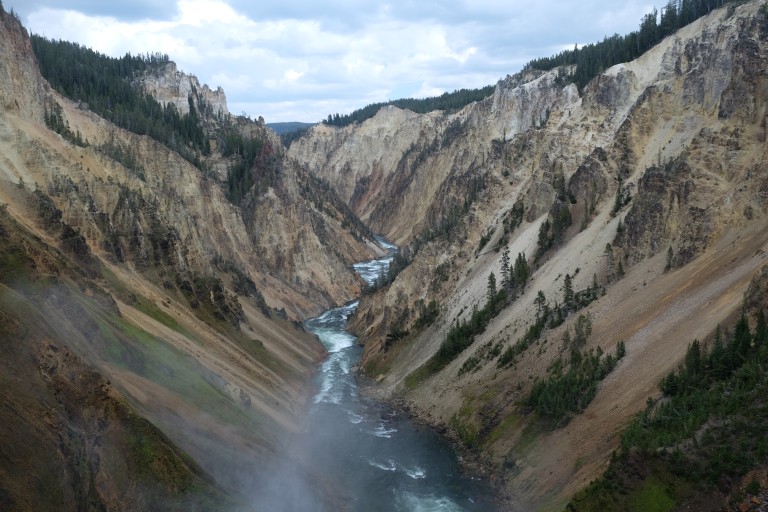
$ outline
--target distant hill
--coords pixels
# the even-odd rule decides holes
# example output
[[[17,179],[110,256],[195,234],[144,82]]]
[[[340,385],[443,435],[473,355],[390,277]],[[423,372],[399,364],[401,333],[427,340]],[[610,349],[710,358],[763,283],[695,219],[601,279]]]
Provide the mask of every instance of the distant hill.
[[[276,123],[267,123],[266,126],[274,131],[279,135],[281,134],[299,130],[308,128],[318,123],[289,122],[278,122]]]

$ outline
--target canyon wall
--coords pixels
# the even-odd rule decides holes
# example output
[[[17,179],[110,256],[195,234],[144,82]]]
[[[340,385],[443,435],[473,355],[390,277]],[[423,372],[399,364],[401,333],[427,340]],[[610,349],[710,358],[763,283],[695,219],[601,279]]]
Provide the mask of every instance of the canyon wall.
[[[765,143],[768,90],[764,72],[768,61],[765,14],[757,1],[717,10],[676,32],[634,61],[608,68],[580,91],[565,78],[573,70],[527,71],[500,81],[493,96],[458,111],[418,115],[388,107],[366,122],[342,128],[316,126],[288,151],[333,187],[363,219],[404,247],[410,262],[390,285],[364,298],[352,323],[366,349],[362,369],[375,380],[371,394],[403,401],[416,415],[444,429],[497,480],[511,507],[556,509],[601,472],[617,445],[622,427],[658,393],[658,380],[676,367],[692,339],[709,339],[718,323],[727,323],[739,310],[748,283],[766,262]],[[597,388],[593,401],[563,426],[543,429],[526,401],[534,382],[546,379],[567,357],[579,317],[589,318],[592,332],[582,349],[611,353],[624,340],[627,354]],[[501,283],[504,252],[509,251],[512,263],[523,254],[531,274],[483,329],[466,327],[487,304],[490,273]],[[469,343],[446,361],[444,341],[473,329]],[[539,328],[535,327],[545,307],[561,316]]]

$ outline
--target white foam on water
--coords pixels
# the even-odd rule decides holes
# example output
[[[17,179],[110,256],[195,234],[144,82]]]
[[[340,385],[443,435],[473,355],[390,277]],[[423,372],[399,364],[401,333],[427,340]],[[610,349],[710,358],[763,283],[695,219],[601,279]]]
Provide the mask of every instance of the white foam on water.
[[[393,256],[389,256],[384,258],[366,261],[353,264],[353,268],[368,285],[373,285],[379,277],[387,272],[393,259]],[[393,254],[396,251],[397,247],[382,240],[378,240],[380,246],[381,246]]]
[[[349,367],[349,361],[346,354],[338,352],[332,352],[323,364],[322,369],[320,373],[321,379],[320,389],[314,399],[314,403],[329,403],[340,404],[342,400],[344,390],[350,386],[345,386],[345,379],[350,370]]]
[[[412,512],[462,512],[464,509],[458,504],[449,498],[430,495],[425,496],[421,496],[414,493],[407,492],[403,492],[396,496],[396,502],[397,510]]]
[[[328,328],[321,328],[314,331],[328,351],[331,354],[338,352],[353,345],[356,339],[353,335],[336,329]]]
[[[380,425],[377,429],[372,432],[375,436],[383,438],[391,438],[391,434],[395,433],[399,430],[395,428],[388,428],[384,425]]]
[[[368,463],[372,466],[380,469],[384,471],[392,472],[397,471],[397,467],[394,461],[390,459],[386,463],[382,463],[372,460],[368,460]]]
[[[330,397],[330,393],[333,388],[333,384],[332,379],[328,378],[328,376],[324,376],[321,387],[320,391],[316,394],[314,399],[314,403],[321,403],[325,401]]]
[[[362,422],[364,418],[363,416],[355,413],[351,411],[347,411],[349,418],[350,423],[354,424],[358,424]]]
[[[426,477],[426,472],[421,468],[417,467],[409,469],[409,468],[404,469],[404,472],[410,477],[414,479],[421,479]]]

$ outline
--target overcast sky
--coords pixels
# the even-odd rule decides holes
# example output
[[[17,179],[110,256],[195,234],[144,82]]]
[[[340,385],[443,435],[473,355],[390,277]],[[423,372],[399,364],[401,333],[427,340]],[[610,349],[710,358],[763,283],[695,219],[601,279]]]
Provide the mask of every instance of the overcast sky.
[[[265,117],[267,122],[288,121],[316,122],[332,113],[344,114],[368,104],[397,98],[432,96],[462,88],[474,88],[496,83],[500,78],[516,72],[532,58],[550,55],[570,46],[594,42],[614,33],[624,34],[637,28],[642,16],[653,8],[654,0],[583,0],[579,2],[551,0],[449,0],[443,1],[301,0],[2,0],[6,10],[14,9],[30,31],[47,37],[78,42],[112,56],[159,51],[168,54],[184,72],[196,75],[203,84],[224,87],[231,113]]]

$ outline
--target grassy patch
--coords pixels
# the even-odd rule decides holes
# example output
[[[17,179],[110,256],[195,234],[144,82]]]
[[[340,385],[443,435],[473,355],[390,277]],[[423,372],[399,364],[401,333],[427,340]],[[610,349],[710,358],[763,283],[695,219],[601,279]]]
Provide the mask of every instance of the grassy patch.
[[[515,430],[520,426],[521,418],[517,413],[511,413],[504,418],[490,433],[484,441],[487,444],[492,444],[504,436],[510,431]]]
[[[250,413],[248,408],[239,403],[225,391],[223,379],[186,354],[121,317],[110,314],[98,314],[93,317],[98,328],[97,339],[91,340],[85,350],[95,352],[95,356],[103,361],[136,374],[165,388],[214,417],[229,424],[255,429],[267,440],[271,436],[267,433],[276,431],[276,426],[268,424],[268,417],[259,417]],[[84,309],[88,308],[87,300],[83,303]]]
[[[370,377],[374,378],[379,375],[388,374],[391,368],[391,363],[389,360],[375,359],[376,360],[371,360],[366,363],[363,368],[366,375]]]
[[[182,326],[176,320],[145,297],[141,295],[133,293],[113,272],[102,265],[101,272],[101,276],[105,280],[116,295],[123,301],[165,326],[183,335],[192,340],[198,341],[196,337]]]
[[[464,445],[469,448],[473,448],[477,446],[479,439],[479,435],[478,428],[473,419],[474,411],[470,404],[466,404],[450,419],[450,425],[456,432]]]
[[[439,371],[443,366],[438,362],[432,359],[429,360],[429,361],[412,372],[405,378],[404,383],[407,389],[414,389],[421,383]]]
[[[198,341],[196,337],[182,326],[172,317],[167,313],[161,309],[148,299],[142,296],[137,296],[137,301],[132,305],[138,310],[167,327],[179,333],[192,340]]]
[[[675,507],[676,501],[669,494],[665,486],[655,478],[650,478],[644,482],[643,486],[635,492],[630,501],[630,510],[649,512],[669,512]]]

